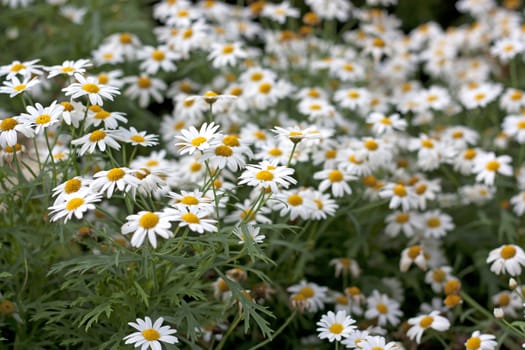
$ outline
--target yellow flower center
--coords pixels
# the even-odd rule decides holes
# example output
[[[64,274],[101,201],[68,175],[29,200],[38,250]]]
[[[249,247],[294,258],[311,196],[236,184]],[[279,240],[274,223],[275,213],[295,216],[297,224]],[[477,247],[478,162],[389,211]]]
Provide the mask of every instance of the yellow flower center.
[[[114,168],[110,170],[109,170],[106,176],[109,181],[114,182],[115,182],[121,179],[125,176],[125,171],[120,168]]]
[[[233,150],[228,146],[224,145],[220,145],[215,149],[215,153],[217,156],[228,157],[229,157],[233,155]]]
[[[63,73],[69,73],[74,71],[76,69],[74,68],[69,66],[67,67],[62,67],[61,70]]]
[[[193,139],[192,138],[191,144],[196,147],[198,147],[202,144],[206,142],[207,140],[206,138],[202,136],[199,136]]]
[[[217,289],[221,292],[223,293],[229,291],[229,288],[226,282],[222,278],[218,280],[217,285]]]
[[[350,72],[354,71],[354,66],[350,64],[346,63],[345,63],[342,68],[343,68],[343,70]]]
[[[329,327],[329,331],[334,334],[341,334],[344,329],[343,325],[339,323],[334,323]]]
[[[223,139],[223,143],[228,146],[232,147],[236,147],[240,146],[240,143],[238,137],[235,135],[226,135]]]
[[[347,96],[352,99],[358,99],[360,97],[360,93],[356,91],[352,91],[348,92]]]
[[[455,131],[452,135],[453,138],[455,139],[459,139],[463,137],[464,135],[464,133],[462,131],[458,130],[459,131]]]
[[[493,171],[495,171],[494,172],[498,170],[500,166],[500,163],[496,160],[492,160],[488,162],[487,162],[486,166],[486,170]]]
[[[229,93],[232,95],[236,96],[240,96],[241,95],[243,91],[242,88],[238,87],[232,87],[234,88],[230,89]]]
[[[67,211],[73,211],[80,207],[80,206],[84,204],[84,200],[81,198],[72,198],[67,202],[65,207]]]
[[[260,140],[266,140],[266,135],[263,131],[257,130],[252,133],[253,136]]]
[[[104,131],[100,130],[96,130],[91,133],[89,138],[90,142],[97,142],[104,139],[106,137],[106,133]]]
[[[271,172],[265,170],[261,170],[255,176],[257,180],[264,181],[269,181],[273,180],[274,176]]]
[[[373,41],[373,46],[381,48],[385,46],[385,42],[380,38],[375,38]]]
[[[159,161],[154,159],[153,159],[151,160],[150,160],[146,162],[146,166],[151,167],[153,167],[159,165]]]
[[[302,204],[303,202],[303,200],[301,196],[297,194],[293,194],[288,197],[288,203],[293,206],[298,206]]]
[[[139,220],[139,224],[142,228],[146,229],[150,229],[155,227],[159,221],[159,216],[156,214],[151,212],[147,212],[141,216]]]
[[[383,303],[379,303],[376,305],[376,309],[379,313],[383,314],[387,314],[388,312],[388,307]]]
[[[182,35],[183,39],[187,39],[191,38],[193,34],[193,30],[190,28],[189,28],[185,30],[184,31]]]
[[[393,188],[393,192],[396,196],[400,197],[404,197],[408,194],[407,193],[405,186],[400,184],[396,184]]]
[[[516,249],[514,246],[510,245],[506,245],[501,249],[500,256],[504,259],[510,259],[514,257],[516,253]]]
[[[64,192],[67,194],[73,193],[78,191],[79,190],[81,186],[81,182],[79,179],[75,178],[74,178],[67,181],[66,182],[64,186]]]
[[[4,300],[0,302],[0,314],[7,315],[11,315],[14,313],[15,309],[15,304],[12,302],[8,300]]]
[[[129,138],[134,142],[139,143],[141,143],[145,141],[145,139],[142,135],[136,134],[138,135],[134,135]]]
[[[485,99],[486,98],[486,94],[484,93],[479,93],[475,95],[474,94],[474,99],[477,101],[481,101]]]
[[[413,246],[411,246],[408,251],[408,253],[407,255],[413,260],[420,254],[422,250],[421,246],[417,245]]]
[[[467,149],[464,153],[463,157],[465,158],[463,159],[470,159],[468,160],[475,158],[476,154],[476,151],[473,149]]]
[[[224,54],[232,54],[230,53],[234,52],[234,46],[230,44],[228,44],[223,47],[222,52]]]
[[[188,223],[192,224],[196,224],[200,223],[200,220],[198,216],[192,213],[186,213],[181,216],[181,218],[182,220]]]
[[[408,213],[401,213],[396,216],[395,221],[400,224],[402,224],[408,222],[410,217]]]
[[[159,339],[160,339],[161,335],[160,334],[157,330],[150,328],[151,329],[146,329],[143,331],[142,332],[142,336],[148,341],[155,341]]]
[[[258,81],[262,79],[263,78],[263,74],[258,72],[254,73],[253,73],[250,78],[253,81]]]
[[[327,150],[325,153],[325,158],[328,159],[334,159],[337,155],[337,151],[335,150]]]
[[[132,42],[132,37],[131,35],[127,33],[124,33],[120,35],[119,39],[122,44],[131,44]]]
[[[364,144],[365,148],[366,148],[371,151],[376,151],[379,146],[377,142],[371,139],[367,139]]]
[[[348,299],[347,297],[343,295],[338,295],[335,300],[336,304],[341,305],[348,305]]]
[[[267,151],[268,154],[274,157],[277,157],[282,155],[282,151],[278,148],[273,148]]]
[[[188,195],[189,196],[184,196],[180,201],[180,203],[187,205],[195,205],[199,204],[199,201],[196,197]]]
[[[17,143],[14,147],[10,146],[6,146],[3,150],[9,153],[17,152],[21,150],[22,148],[22,146],[21,145]]]
[[[328,178],[330,182],[341,182],[344,178],[343,174],[341,171],[337,170],[333,170],[329,173]]]
[[[197,172],[201,170],[202,166],[202,164],[195,162],[191,164],[190,169],[191,172]]]
[[[521,99],[523,95],[522,92],[518,91],[515,91],[511,94],[510,98],[511,100],[516,101]]]
[[[441,226],[441,222],[439,218],[437,217],[431,217],[426,221],[427,227],[434,228],[439,227]]]
[[[159,50],[154,50],[151,55],[152,59],[156,61],[161,61],[165,59],[165,55],[163,51]]]
[[[479,349],[481,345],[481,341],[479,337],[472,337],[468,339],[465,344],[467,350],[475,350]]]
[[[138,78],[137,83],[138,87],[144,89],[148,89],[151,85],[151,81],[148,77],[144,76],[142,76]]]
[[[420,326],[425,329],[429,327],[430,327],[433,322],[433,317],[429,316],[424,316],[420,321]]]
[[[519,122],[518,120],[517,127],[517,128],[521,129],[525,129],[525,120],[520,120]]]
[[[10,118],[3,119],[0,124],[0,130],[2,131],[6,131],[14,129],[18,123],[15,119],[10,117]]]
[[[107,84],[109,80],[109,76],[107,74],[103,73],[102,73],[98,75],[98,82],[101,84]]]
[[[98,85],[91,83],[87,83],[82,86],[82,88],[83,90],[89,93],[97,93],[99,92],[99,88]]]
[[[70,103],[66,101],[59,103],[64,107],[64,111],[70,112],[74,110],[75,109],[73,105]]]
[[[20,63],[15,63],[17,64],[13,64],[10,69],[13,72],[17,72],[21,71],[21,70],[26,68],[26,66],[24,64]]]
[[[425,148],[430,148],[431,150],[434,146],[434,145],[432,141],[428,139],[425,139],[421,141],[421,146]]]
[[[35,123],[42,125],[49,123],[51,120],[51,116],[47,114],[43,114],[38,116],[35,118]]]
[[[300,294],[306,298],[308,298],[307,299],[312,297],[316,294],[315,293],[313,289],[313,288],[306,286],[300,290],[298,294]]]
[[[309,110],[319,110],[321,109],[321,105],[317,104],[313,103],[315,104],[311,104],[309,108],[311,109]]]
[[[102,109],[93,116],[93,118],[99,120],[103,120],[107,118],[111,115],[111,113],[106,111]]]
[[[26,85],[24,84],[21,84],[14,86],[13,89],[18,92],[22,91],[26,89]]]
[[[510,298],[508,294],[506,293],[502,294],[501,294],[498,299],[498,305],[502,306],[506,306],[509,305],[510,301]]]
[[[355,296],[359,295],[361,292],[359,288],[357,287],[349,287],[345,289],[345,293],[349,294],[347,295]]]
[[[386,118],[382,118],[380,121],[381,124],[387,125],[391,125],[392,123],[392,121],[388,118],[384,117]]]
[[[272,88],[272,86],[271,84],[266,82],[259,85],[259,92],[266,94],[270,92]]]
[[[444,281],[446,277],[446,273],[441,269],[438,268],[434,270],[432,274],[432,279],[436,282],[440,283]]]

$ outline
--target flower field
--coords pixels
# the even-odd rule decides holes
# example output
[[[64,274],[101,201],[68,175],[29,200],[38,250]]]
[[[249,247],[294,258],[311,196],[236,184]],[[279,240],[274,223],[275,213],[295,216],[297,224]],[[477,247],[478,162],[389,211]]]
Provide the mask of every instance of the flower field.
[[[524,303],[525,231],[525,32],[524,9],[521,0],[457,0],[450,9],[455,15],[446,22],[431,19],[412,24],[421,14],[446,4],[408,0],[202,1],[175,0],[147,1],[0,0],[0,223],[0,349],[352,349],[363,350],[462,349],[471,350],[520,349],[525,347]]]

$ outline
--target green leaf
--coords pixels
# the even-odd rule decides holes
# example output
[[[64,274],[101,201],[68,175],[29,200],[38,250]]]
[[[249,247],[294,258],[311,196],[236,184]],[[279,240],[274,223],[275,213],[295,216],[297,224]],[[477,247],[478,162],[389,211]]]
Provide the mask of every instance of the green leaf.
[[[112,312],[113,311],[111,302],[107,302],[99,305],[82,317],[82,318],[79,322],[79,326],[85,324],[85,326],[84,331],[85,329],[86,333],[93,323],[98,321],[99,317],[104,313],[108,319]]]

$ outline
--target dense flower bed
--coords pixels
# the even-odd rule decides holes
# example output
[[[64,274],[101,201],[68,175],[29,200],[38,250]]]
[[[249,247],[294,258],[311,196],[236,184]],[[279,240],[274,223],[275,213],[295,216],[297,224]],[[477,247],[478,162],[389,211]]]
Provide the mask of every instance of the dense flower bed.
[[[82,38],[83,57],[63,57],[56,42],[56,54],[32,52],[26,57],[0,63],[0,263],[0,345],[16,349],[116,349],[134,347],[158,349],[352,348],[365,350],[396,349],[518,349],[524,340],[522,268],[525,264],[523,217],[525,210],[525,66],[525,26],[520,1],[461,0],[456,3],[463,24],[445,29],[435,22],[424,23],[407,33],[401,30],[402,20],[392,14],[397,0],[369,0],[359,6],[347,0],[255,1],[233,5],[218,1],[165,0],[146,6],[119,1],[103,11],[99,2],[2,0],[6,29],[3,44],[16,46],[22,29],[15,22],[31,13],[59,18],[58,23],[43,22],[46,33]],[[123,30],[133,18],[142,18],[136,29]]]

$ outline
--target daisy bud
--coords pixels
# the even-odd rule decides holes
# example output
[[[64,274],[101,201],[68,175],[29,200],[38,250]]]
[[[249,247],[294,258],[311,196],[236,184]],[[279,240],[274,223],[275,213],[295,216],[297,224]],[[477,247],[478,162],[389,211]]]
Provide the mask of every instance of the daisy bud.
[[[451,294],[453,295],[449,295],[445,298],[444,303],[449,309],[451,309],[462,303],[462,300],[460,296],[456,294]]]
[[[504,312],[502,308],[494,308],[493,313],[495,318],[500,319],[504,318]]]
[[[511,290],[515,289],[518,285],[517,281],[513,278],[511,277],[509,280],[509,287]]]

